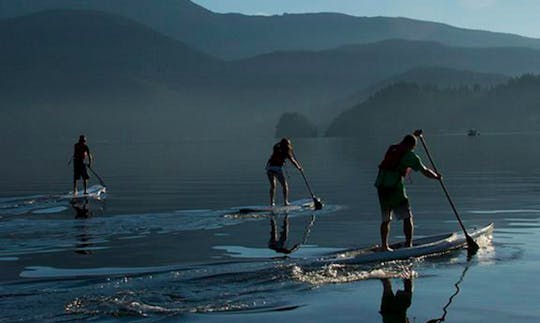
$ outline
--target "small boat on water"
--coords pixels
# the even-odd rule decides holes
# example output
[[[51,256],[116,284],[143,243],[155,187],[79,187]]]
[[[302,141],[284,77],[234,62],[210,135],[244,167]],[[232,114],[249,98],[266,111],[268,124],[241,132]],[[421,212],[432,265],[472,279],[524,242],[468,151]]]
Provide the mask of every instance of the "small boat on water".
[[[476,129],[469,129],[467,132],[467,136],[473,137],[481,135],[480,134],[480,132]]]
[[[429,236],[413,240],[413,247],[407,248],[403,247],[404,242],[395,243],[390,246],[394,251],[379,251],[379,246],[360,249],[351,249],[332,254],[327,261],[337,263],[346,263],[355,264],[401,260],[426,256],[446,253],[450,251],[467,247],[466,236],[462,233],[453,232],[451,233]],[[491,223],[487,226],[469,231],[469,236],[476,240],[482,237],[491,237],[494,225]]]

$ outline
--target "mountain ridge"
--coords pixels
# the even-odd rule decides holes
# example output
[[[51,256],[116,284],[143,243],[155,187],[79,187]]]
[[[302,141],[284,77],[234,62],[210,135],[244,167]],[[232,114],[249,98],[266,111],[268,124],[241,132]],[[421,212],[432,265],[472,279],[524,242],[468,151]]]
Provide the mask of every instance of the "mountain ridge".
[[[221,14],[215,13],[187,0],[115,0],[88,0],[84,1],[60,0],[0,0],[0,18],[13,17],[48,9],[88,9],[104,11],[125,16],[145,24],[166,35],[184,42],[194,48],[228,60],[250,57],[279,50],[318,50],[334,48],[344,44],[355,43],[369,43],[394,38],[401,38],[411,40],[431,40],[454,46],[480,47],[509,46],[529,47],[540,49],[540,39],[511,34],[455,27],[447,24],[418,20],[402,17],[359,17],[336,13],[317,13],[289,14],[269,16],[251,16],[234,13]]]

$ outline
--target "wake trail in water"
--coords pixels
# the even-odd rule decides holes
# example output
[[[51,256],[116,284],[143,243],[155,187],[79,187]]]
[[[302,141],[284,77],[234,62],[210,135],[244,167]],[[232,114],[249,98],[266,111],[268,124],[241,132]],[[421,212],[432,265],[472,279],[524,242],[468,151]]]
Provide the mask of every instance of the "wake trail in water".
[[[81,269],[79,272],[56,268],[31,268],[24,276],[31,280],[0,285],[0,298],[2,302],[3,314],[6,319],[16,318],[18,314],[17,307],[25,304],[30,320],[38,318],[46,320],[52,318],[59,308],[74,319],[83,319],[105,317],[146,317],[192,313],[234,312],[245,311],[273,311],[302,306],[305,292],[323,285],[373,279],[415,276],[411,263],[404,262],[380,265],[374,268],[367,266],[335,265],[314,265],[307,261],[303,262],[282,259],[251,262],[221,263],[196,266],[158,267],[141,268],[130,273],[99,268],[91,269]],[[44,309],[38,305],[46,300],[51,303]]]
[[[240,207],[218,210],[182,210],[166,212],[134,214],[124,214],[108,216],[104,216],[104,205],[99,204],[84,206],[87,210],[86,216],[79,216],[67,218],[48,218],[42,213],[33,216],[11,217],[3,219],[0,226],[0,261],[17,258],[7,258],[28,254],[56,252],[72,250],[83,243],[88,251],[108,248],[112,240],[122,240],[143,238],[155,234],[170,234],[187,231],[206,230],[212,230],[253,221],[259,221],[268,219],[275,213],[269,212],[263,213],[259,211],[242,214],[234,213],[246,207]],[[322,210],[315,211],[307,207],[290,209],[286,212],[290,218],[315,215],[322,216],[330,214],[340,209],[338,205],[328,205]],[[82,206],[77,204],[61,200],[78,214]],[[304,205],[306,200],[299,200],[293,205]],[[81,244],[81,235],[85,240]]]
[[[62,194],[49,194],[35,195],[16,197],[0,198],[0,215],[8,216],[30,214],[44,214],[59,213],[68,209],[71,201],[74,199],[84,198],[101,200],[106,198],[106,187],[99,185],[93,185],[87,189],[87,194],[83,194],[82,191],[75,195],[71,192]]]

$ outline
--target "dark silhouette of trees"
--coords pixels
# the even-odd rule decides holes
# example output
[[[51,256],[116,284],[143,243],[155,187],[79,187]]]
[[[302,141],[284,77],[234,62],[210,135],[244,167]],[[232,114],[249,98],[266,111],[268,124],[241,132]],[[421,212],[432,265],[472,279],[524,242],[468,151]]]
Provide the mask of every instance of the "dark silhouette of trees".
[[[284,113],[280,118],[276,127],[275,136],[280,138],[283,137],[317,137],[317,129],[313,123],[305,116],[299,113]]]
[[[384,88],[365,101],[340,114],[332,123],[326,132],[326,136],[355,136],[404,133],[418,127],[435,132],[463,132],[467,129],[473,128],[484,131],[540,131],[540,76],[526,74],[494,87],[484,88],[478,85],[462,86],[453,88],[441,89],[433,85],[420,85],[413,83],[396,83]]]

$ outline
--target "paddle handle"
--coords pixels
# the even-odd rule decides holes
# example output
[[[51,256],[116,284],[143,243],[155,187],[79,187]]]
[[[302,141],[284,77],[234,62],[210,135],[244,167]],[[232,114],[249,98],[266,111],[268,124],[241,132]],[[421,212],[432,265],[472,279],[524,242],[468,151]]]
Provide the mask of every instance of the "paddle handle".
[[[449,203],[460,225],[466,236],[469,236],[464,225],[454,204],[442,179],[441,177],[439,180],[438,180]],[[421,133],[417,135],[420,139],[420,140],[429,159],[434,171],[438,174],[439,174],[438,170],[436,166],[430,153],[426,143]]]

